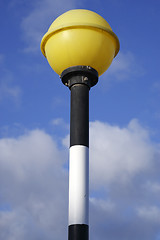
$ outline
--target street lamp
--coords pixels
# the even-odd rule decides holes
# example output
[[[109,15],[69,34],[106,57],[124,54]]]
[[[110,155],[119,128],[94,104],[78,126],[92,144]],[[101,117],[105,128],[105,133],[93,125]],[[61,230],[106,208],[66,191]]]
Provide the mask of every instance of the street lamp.
[[[71,10],[58,17],[51,25],[47,32],[42,39],[41,44],[41,51],[48,61],[53,70],[60,76],[62,81],[71,91],[70,133],[69,166],[69,217],[68,240],[89,240],[89,91],[98,81],[98,77],[106,71],[119,51],[119,41],[117,37],[113,32],[107,21],[99,15],[94,12],[87,10],[77,9],[75,10]]]

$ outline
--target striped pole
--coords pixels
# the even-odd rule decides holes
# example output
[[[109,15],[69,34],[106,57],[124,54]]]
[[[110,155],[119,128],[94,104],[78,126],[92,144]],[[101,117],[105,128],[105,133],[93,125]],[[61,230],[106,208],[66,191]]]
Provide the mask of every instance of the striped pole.
[[[71,91],[71,99],[70,122],[70,138],[69,161],[69,219],[68,236],[68,240],[89,240],[89,91],[91,87],[95,85],[98,81],[98,75],[97,71],[90,67],[86,66],[76,66],[67,69],[62,73],[61,78],[63,83],[68,86]]]

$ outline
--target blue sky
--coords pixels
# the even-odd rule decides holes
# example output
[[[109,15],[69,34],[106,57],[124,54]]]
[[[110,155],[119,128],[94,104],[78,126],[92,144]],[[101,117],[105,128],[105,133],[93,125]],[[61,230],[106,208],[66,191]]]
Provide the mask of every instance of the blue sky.
[[[43,239],[47,240],[67,238],[68,198],[68,169],[69,110],[70,92],[61,82],[58,75],[53,72],[40,50],[41,39],[54,19],[67,10],[81,8],[92,10],[103,16],[109,23],[120,40],[120,52],[108,70],[100,77],[97,85],[90,90],[90,239],[113,240],[160,240],[160,179],[159,175],[160,163],[160,83],[159,52],[160,33],[159,29],[160,15],[160,4],[158,0],[153,1],[101,0],[86,1],[68,0],[9,0],[11,1],[1,0],[0,5],[1,46],[0,51],[0,110],[1,114],[0,123],[0,239],[11,240]]]

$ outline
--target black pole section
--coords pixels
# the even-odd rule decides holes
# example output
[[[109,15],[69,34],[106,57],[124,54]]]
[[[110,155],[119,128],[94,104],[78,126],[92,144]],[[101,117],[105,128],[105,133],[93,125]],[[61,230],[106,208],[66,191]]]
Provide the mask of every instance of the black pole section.
[[[71,102],[70,123],[70,147],[74,145],[83,145],[89,147],[89,91],[91,87],[95,85],[98,81],[98,74],[96,70],[88,66],[74,66],[76,67],[71,67],[64,70],[61,76],[62,81],[65,85],[69,87],[71,91]]]
[[[85,224],[73,224],[75,225],[70,225],[68,228],[68,240],[89,240],[89,226]]]
[[[70,121],[70,147],[76,145],[83,145],[89,147],[89,88],[87,85],[83,84],[76,84],[71,87],[71,102]]]
[[[69,190],[69,219],[68,236],[68,240],[89,240],[89,226],[88,222],[89,214],[88,212],[89,208],[89,91],[91,87],[95,85],[98,81],[98,75],[97,71],[90,67],[86,66],[77,66],[66,69],[62,74],[61,77],[63,83],[70,88],[71,92],[71,101],[70,124],[70,151]]]

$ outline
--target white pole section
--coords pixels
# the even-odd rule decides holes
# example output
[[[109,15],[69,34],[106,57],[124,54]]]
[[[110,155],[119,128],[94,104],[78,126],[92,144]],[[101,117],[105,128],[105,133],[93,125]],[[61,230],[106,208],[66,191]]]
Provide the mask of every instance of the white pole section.
[[[85,146],[79,145],[75,145],[70,148],[69,170],[69,225],[78,224],[89,224],[89,193],[89,148]]]

